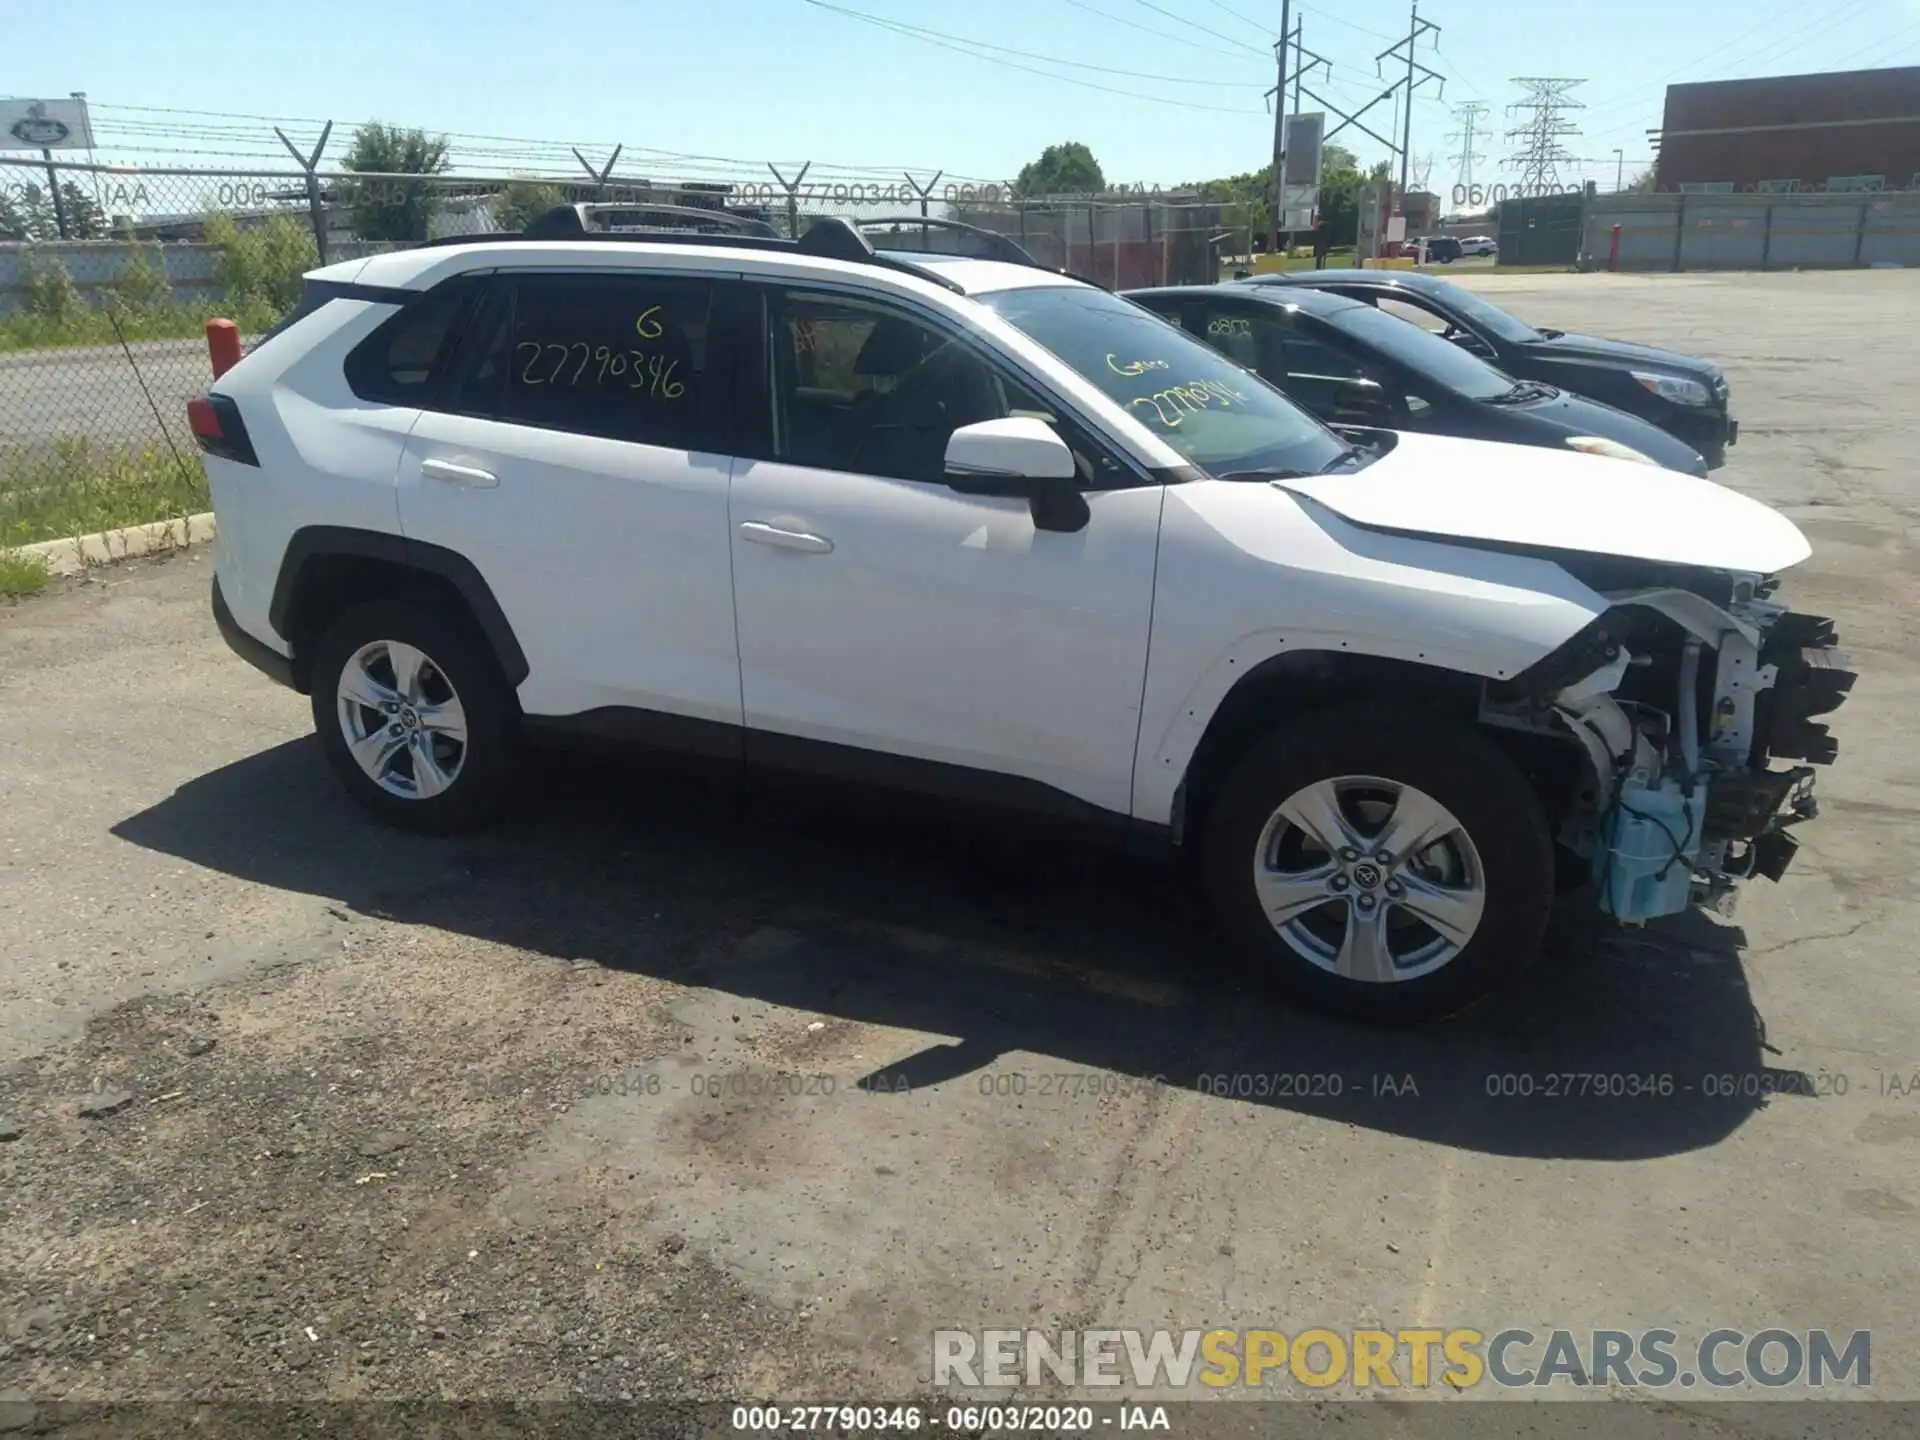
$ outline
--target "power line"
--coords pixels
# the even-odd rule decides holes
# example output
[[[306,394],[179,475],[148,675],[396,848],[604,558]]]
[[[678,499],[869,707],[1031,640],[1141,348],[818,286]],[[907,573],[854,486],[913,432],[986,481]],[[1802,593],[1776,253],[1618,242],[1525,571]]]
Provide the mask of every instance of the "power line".
[[[1184,45],[1209,54],[1240,58],[1235,51],[1193,40],[1166,30],[1129,19],[1080,0],[1062,0],[1068,5],[1113,23],[1128,27],[1163,40]],[[1257,48],[1238,41],[1232,41],[1239,51],[1260,54]]]
[[[1262,34],[1271,34],[1270,27],[1263,23],[1254,20],[1220,0],[1208,0],[1209,4],[1238,20],[1261,31]]]
[[[929,32],[916,32],[911,28],[829,4],[822,0],[804,0],[807,4],[841,13],[975,59],[1036,75],[1053,82],[1122,96],[1131,100],[1199,111],[1234,114],[1261,114],[1248,107],[1219,106],[1143,94],[1137,91],[1064,76],[1013,60],[979,52],[975,42],[936,38]],[[1049,60],[1053,64],[1071,63]]]
[[[1339,15],[1307,6],[1301,6],[1304,12],[1313,14],[1317,17],[1376,38],[1392,40],[1394,36],[1387,32],[1354,23]]]
[[[1138,4],[1184,26],[1201,31],[1238,47],[1260,54],[1263,59],[1268,58],[1268,51],[1200,24],[1188,17],[1178,14],[1148,0],[1133,0]]]
[[[1527,190],[1551,191],[1559,189],[1559,166],[1575,159],[1562,143],[1565,138],[1579,133],[1579,127],[1568,118],[1568,111],[1585,107],[1567,98],[1570,92],[1585,81],[1571,78],[1516,77],[1512,83],[1523,87],[1528,97],[1507,107],[1508,115],[1527,115],[1526,123],[1508,130],[1507,139],[1522,141],[1521,148],[1506,158],[1520,170],[1520,185]]]
[[[1216,88],[1260,88],[1256,83],[1250,82],[1176,76],[1111,67],[1056,57],[1003,46],[894,21],[820,0],[803,0],[806,4],[915,38],[948,42],[981,50],[1016,56],[1046,64],[1125,77]]]

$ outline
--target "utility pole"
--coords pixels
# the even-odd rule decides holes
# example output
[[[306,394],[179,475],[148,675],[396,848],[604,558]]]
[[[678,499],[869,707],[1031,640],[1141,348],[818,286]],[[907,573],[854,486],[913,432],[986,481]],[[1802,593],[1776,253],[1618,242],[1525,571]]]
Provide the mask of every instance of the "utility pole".
[[[1280,40],[1275,49],[1278,70],[1276,88],[1272,175],[1272,196],[1269,253],[1277,254],[1279,249],[1284,199],[1284,176],[1286,155],[1288,55],[1287,38],[1291,31],[1291,0],[1282,0]]]
[[[1617,148],[1613,151],[1616,156],[1616,193],[1621,192],[1624,188],[1623,176],[1624,172],[1624,152],[1622,148]]]
[[[1375,57],[1377,73],[1385,59],[1404,59],[1406,66],[1405,81],[1397,81],[1388,93],[1405,89],[1402,98],[1402,133],[1397,146],[1389,145],[1390,150],[1398,148],[1400,159],[1399,191],[1403,214],[1409,175],[1412,119],[1415,92],[1420,85],[1432,80],[1439,83],[1444,95],[1444,77],[1418,62],[1415,58],[1416,45],[1423,37],[1440,34],[1440,27],[1418,15],[1418,0],[1412,0],[1408,35]]]
[[[1267,97],[1276,104],[1276,128],[1284,128],[1289,120],[1301,113],[1301,100],[1306,75],[1317,66],[1330,76],[1331,63],[1315,52],[1306,50],[1302,42],[1303,21],[1294,21],[1290,32],[1284,36],[1279,48],[1283,53],[1279,65],[1282,81]],[[1286,135],[1276,135],[1276,223],[1284,227]],[[1284,86],[1287,67],[1283,51],[1290,47],[1293,53],[1291,74],[1293,94],[1290,106],[1285,103]],[[1284,239],[1290,244],[1292,236],[1291,228],[1283,228]],[[1281,239],[1275,238],[1272,243],[1277,247]],[[1283,4],[1283,18],[1288,7]]]

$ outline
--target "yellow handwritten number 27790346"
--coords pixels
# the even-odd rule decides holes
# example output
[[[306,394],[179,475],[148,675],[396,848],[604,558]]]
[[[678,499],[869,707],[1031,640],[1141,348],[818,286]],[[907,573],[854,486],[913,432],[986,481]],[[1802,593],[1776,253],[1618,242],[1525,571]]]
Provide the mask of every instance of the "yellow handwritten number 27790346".
[[[627,379],[626,389],[643,390],[658,398],[675,399],[684,394],[684,384],[675,378],[678,361],[636,350],[621,351],[580,342],[567,343],[527,341],[516,346],[516,356],[522,359],[518,377],[521,384],[579,386],[592,370],[591,384],[603,384],[609,376]],[[643,311],[635,320],[635,332],[642,340],[659,339],[664,332],[656,306]]]

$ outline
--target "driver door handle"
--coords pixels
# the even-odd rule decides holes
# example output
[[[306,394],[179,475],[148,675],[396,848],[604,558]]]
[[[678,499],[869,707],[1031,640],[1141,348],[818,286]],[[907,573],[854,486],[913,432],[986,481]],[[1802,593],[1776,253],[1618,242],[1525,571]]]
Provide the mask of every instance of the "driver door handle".
[[[758,544],[816,554],[830,553],[834,547],[830,538],[801,531],[786,529],[760,522],[742,522],[737,530],[743,540]]]
[[[494,488],[499,484],[497,475],[484,469],[439,459],[422,460],[421,473],[424,478],[438,480],[474,488]]]

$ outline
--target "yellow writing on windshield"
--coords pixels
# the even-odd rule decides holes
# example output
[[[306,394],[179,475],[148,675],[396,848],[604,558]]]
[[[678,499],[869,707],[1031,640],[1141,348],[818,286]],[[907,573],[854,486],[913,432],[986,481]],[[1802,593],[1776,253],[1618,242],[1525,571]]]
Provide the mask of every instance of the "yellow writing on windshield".
[[[1170,368],[1166,360],[1135,360],[1123,362],[1117,360],[1114,354],[1109,352],[1106,357],[1106,363],[1113,373],[1126,377],[1135,377],[1152,370],[1162,370]]]
[[[1167,428],[1177,428],[1186,415],[1214,406],[1229,409],[1233,403],[1245,403],[1246,395],[1218,380],[1205,380],[1170,387],[1150,396],[1139,397],[1129,402],[1129,408],[1145,406],[1151,409],[1159,423]]]

